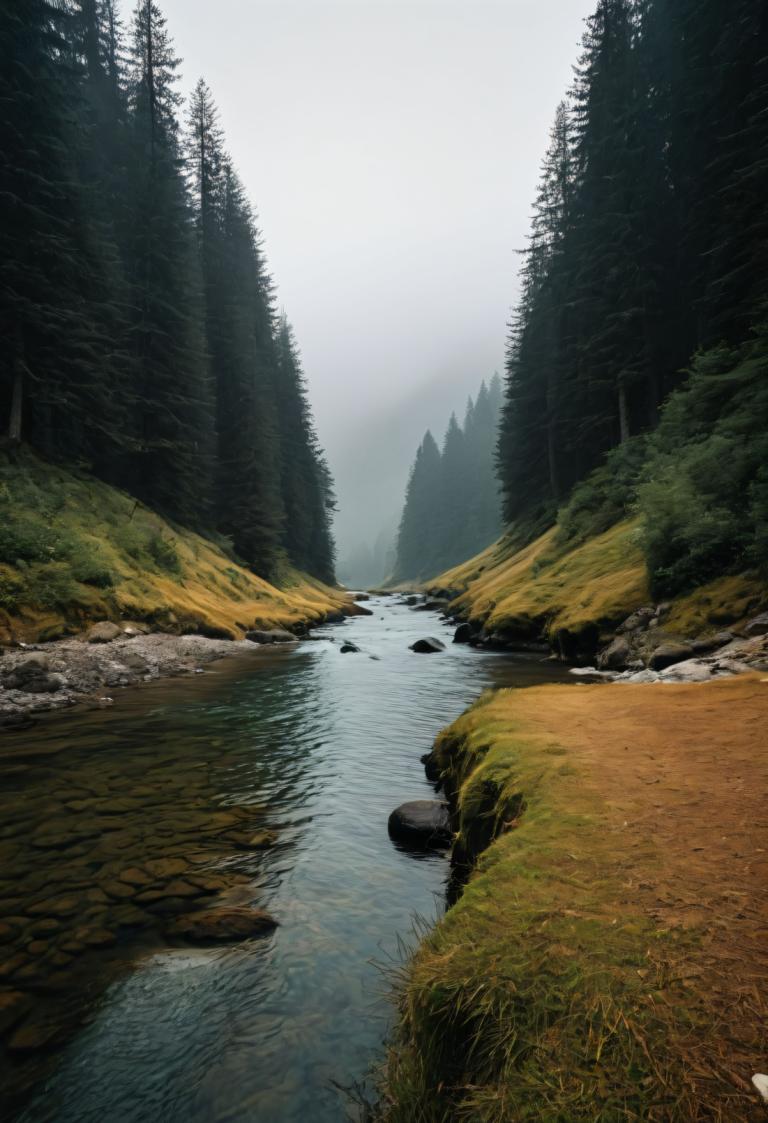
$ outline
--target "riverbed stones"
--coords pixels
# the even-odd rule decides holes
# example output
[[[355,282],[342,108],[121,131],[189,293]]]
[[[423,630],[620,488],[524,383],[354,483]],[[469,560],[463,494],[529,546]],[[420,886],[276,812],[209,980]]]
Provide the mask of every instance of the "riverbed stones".
[[[196,912],[179,918],[170,923],[167,929],[169,935],[182,938],[192,942],[203,943],[235,941],[266,934],[272,931],[278,926],[278,922],[266,911],[258,908],[239,906],[232,906]]]
[[[418,640],[410,646],[410,650],[416,653],[438,653],[446,650],[445,644],[440,640],[434,637],[426,637]]]
[[[389,834],[393,839],[426,848],[445,848],[451,845],[452,835],[448,804],[441,800],[417,800],[404,803],[389,815],[388,825]]]

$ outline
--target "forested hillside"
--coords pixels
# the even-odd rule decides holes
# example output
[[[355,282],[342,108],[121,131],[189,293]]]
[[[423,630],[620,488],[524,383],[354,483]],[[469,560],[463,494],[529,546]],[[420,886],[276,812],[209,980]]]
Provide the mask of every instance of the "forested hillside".
[[[768,554],[768,351],[766,320],[768,288],[768,7],[757,0],[600,0],[587,26],[572,88],[557,110],[535,204],[530,242],[524,253],[522,296],[512,324],[498,460],[506,519],[524,540],[552,523],[560,508],[560,536],[570,542],[598,533],[631,511],[643,515],[643,548],[656,595],[672,595],[730,571],[765,565]]]
[[[284,558],[325,581],[333,581],[332,482],[313,427],[297,348],[288,322],[278,314],[253,210],[227,150],[212,94],[202,79],[184,112],[177,88],[179,61],[160,9],[150,0],[139,0],[128,28],[122,27],[114,0],[1,0],[0,5],[0,143],[4,156],[0,177],[0,251],[5,279],[0,291],[0,323],[5,344],[0,360],[0,424],[12,446],[23,440],[48,459],[78,464],[186,527],[225,534],[238,554],[258,575],[269,577]]]
[[[494,469],[493,451],[502,399],[501,381],[495,374],[487,387],[483,381],[474,402],[469,398],[463,425],[452,414],[440,451],[430,431],[425,434],[411,470],[398,536],[395,579],[400,581],[433,575],[441,570],[457,564],[490,544],[499,534],[501,527],[500,495]]]

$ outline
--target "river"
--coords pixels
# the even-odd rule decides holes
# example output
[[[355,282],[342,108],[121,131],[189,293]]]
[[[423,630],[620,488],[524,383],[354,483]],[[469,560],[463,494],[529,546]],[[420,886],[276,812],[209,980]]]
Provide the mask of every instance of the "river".
[[[567,676],[559,665],[451,646],[447,624],[383,596],[367,603],[374,613],[322,631],[312,643],[223,662],[195,679],[153,684],[120,695],[114,710],[60,714],[30,732],[7,735],[0,746],[3,876],[1,918],[16,935],[16,960],[3,981],[30,1002],[32,1023],[40,1011],[60,1030],[44,1050],[18,1051],[4,1063],[5,1118],[25,1123],[331,1123],[357,1116],[346,1088],[362,1084],[380,1059],[393,1012],[387,967],[398,962],[418,917],[431,922],[442,912],[448,860],[440,855],[415,856],[393,845],[387,835],[387,815],[399,802],[432,794],[419,760],[438,732],[488,686],[524,686]],[[230,899],[266,907],[280,923],[272,935],[238,944],[204,949],[166,943],[157,932],[206,878],[220,879]],[[148,869],[165,877],[164,895],[121,880],[126,871]],[[444,654],[414,655],[408,645],[423,635],[440,635],[449,645]],[[261,851],[239,846],[245,829],[276,832],[277,844]],[[360,654],[340,654],[346,638],[360,646]]]

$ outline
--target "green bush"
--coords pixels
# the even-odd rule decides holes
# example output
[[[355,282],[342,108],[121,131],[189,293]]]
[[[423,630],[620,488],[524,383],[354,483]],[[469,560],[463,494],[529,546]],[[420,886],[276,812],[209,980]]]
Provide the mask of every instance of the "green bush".
[[[23,587],[21,583],[11,578],[0,575],[0,608],[10,613],[14,613],[21,603],[22,599]]]
[[[648,456],[638,491],[639,507],[644,519],[644,547],[654,593],[662,597],[681,593],[731,571],[753,567],[766,570],[768,558],[768,335],[761,331],[754,340],[737,350],[719,347],[697,356],[687,383],[670,397],[663,411],[659,428],[650,440]]]
[[[73,579],[69,565],[65,563],[51,563],[38,568],[30,574],[25,601],[44,609],[54,609],[65,610],[80,599],[78,588]]]
[[[9,511],[0,509],[0,562],[14,566],[18,561],[31,562],[48,562],[58,559],[62,553],[62,545],[60,532],[35,515],[12,515]]]
[[[557,541],[558,545],[573,545],[603,533],[633,510],[637,499],[637,489],[647,450],[647,437],[636,436],[610,452],[604,464],[574,488],[569,500],[559,513]]]
[[[164,538],[159,533],[152,536],[147,543],[148,552],[158,568],[173,575],[179,575],[181,571],[181,561],[174,542]]]
[[[96,548],[81,544],[79,548],[70,553],[70,560],[72,576],[79,582],[103,589],[112,588],[116,582],[116,577],[114,573]]]

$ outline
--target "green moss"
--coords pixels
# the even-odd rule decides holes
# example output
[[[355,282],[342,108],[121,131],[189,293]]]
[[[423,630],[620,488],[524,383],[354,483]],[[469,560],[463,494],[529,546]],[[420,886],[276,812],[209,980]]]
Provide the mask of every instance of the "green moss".
[[[562,759],[568,750],[552,743],[538,744],[514,721],[513,691],[483,699],[438,739],[435,752],[449,790],[455,795],[460,825],[457,847],[487,846],[460,900],[426,938],[406,971],[399,1027],[389,1055],[381,1114],[389,1123],[505,1123],[511,1121],[615,1123],[619,1120],[691,1120],[700,1118],[682,1057],[672,1043],[707,1027],[697,1026],[695,1009],[674,978],[672,965],[696,946],[696,934],[679,935],[659,927],[633,907],[617,878],[611,840],[605,838],[600,798],[586,791],[576,768]],[[655,854],[649,845],[648,860],[651,877]]]

